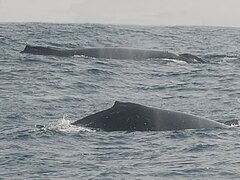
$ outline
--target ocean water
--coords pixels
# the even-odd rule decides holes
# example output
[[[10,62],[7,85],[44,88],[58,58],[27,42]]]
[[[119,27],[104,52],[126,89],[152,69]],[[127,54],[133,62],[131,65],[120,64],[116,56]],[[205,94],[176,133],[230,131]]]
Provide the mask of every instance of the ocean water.
[[[116,100],[137,103],[157,108],[167,109],[184,112],[222,122],[230,120],[240,120],[240,28],[204,27],[154,27],[87,24],[52,24],[28,23],[26,24],[0,24],[0,173],[0,179],[177,179],[240,179],[240,129],[235,127],[224,129],[193,130],[158,132],[106,132],[90,130],[82,127],[74,127],[69,124],[83,117],[105,109],[111,107]],[[206,60],[207,64],[189,64],[158,59],[135,60],[116,60],[102,59],[78,56],[72,57],[61,57],[20,54],[26,44],[46,46],[65,49],[88,47],[125,47],[145,49],[155,49],[179,53],[192,53]]]

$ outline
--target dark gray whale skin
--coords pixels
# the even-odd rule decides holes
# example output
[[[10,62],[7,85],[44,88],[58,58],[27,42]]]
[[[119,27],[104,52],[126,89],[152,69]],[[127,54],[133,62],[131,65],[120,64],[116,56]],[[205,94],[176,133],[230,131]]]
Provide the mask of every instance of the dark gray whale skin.
[[[191,54],[186,54],[188,53],[182,54],[176,55],[176,54],[164,51],[150,50],[135,49],[123,48],[108,47],[102,48],[86,48],[75,50],[64,50],[49,48],[50,47],[34,46],[26,45],[25,49],[20,53],[27,53],[39,55],[45,55],[60,56],[65,57],[77,55],[82,55],[90,57],[98,58],[117,59],[133,59],[133,60],[153,58],[159,58],[174,59],[184,61],[188,63],[204,63],[205,61],[198,57]]]
[[[219,128],[228,127],[227,125],[214,121],[183,113],[166,110],[159,109],[148,107],[142,105],[126,102],[120,102],[116,101],[112,107],[106,110],[90,115],[72,123],[72,125],[81,126],[110,132],[111,131],[165,131],[170,131],[190,129],[200,129]]]

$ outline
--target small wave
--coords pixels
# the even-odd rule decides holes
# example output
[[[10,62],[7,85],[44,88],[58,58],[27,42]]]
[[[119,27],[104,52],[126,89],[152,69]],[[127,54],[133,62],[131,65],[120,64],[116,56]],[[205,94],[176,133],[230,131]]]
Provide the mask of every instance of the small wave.
[[[71,133],[86,132],[94,132],[96,131],[88,128],[87,128],[79,126],[72,125],[70,120],[68,120],[66,119],[66,115],[63,115],[62,119],[55,124],[43,125],[35,125],[36,128],[41,131],[51,131],[67,133]]]
[[[90,68],[92,69],[88,69],[87,71],[89,74],[96,75],[114,75],[116,74],[110,71],[100,69],[94,68]]]
[[[201,144],[195,144],[192,146],[185,148],[184,150],[188,152],[197,152],[195,153],[199,152],[204,151],[209,151],[218,147],[218,145],[216,144],[205,144],[199,143]]]
[[[239,57],[224,57],[224,60],[235,60],[239,59]]]
[[[220,62],[219,63],[225,62],[223,63],[228,62],[235,61],[239,59],[239,56],[237,55],[227,55],[229,54],[218,55],[214,54],[216,55],[206,55],[205,54],[204,59],[209,59],[211,63],[212,62],[218,62],[216,63]]]
[[[76,58],[80,58],[89,59],[89,57],[84,55],[75,55],[72,57]]]
[[[210,55],[205,55],[204,58],[208,58],[212,59],[217,58],[238,58],[238,56],[237,55],[233,55],[221,54],[208,54]]]

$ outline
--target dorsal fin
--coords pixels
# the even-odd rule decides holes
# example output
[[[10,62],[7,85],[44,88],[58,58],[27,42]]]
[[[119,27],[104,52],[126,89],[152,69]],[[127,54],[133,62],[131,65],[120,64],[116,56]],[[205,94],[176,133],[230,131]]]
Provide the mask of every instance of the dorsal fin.
[[[135,103],[127,102],[115,101],[113,107],[118,107],[116,108],[122,107],[133,108],[137,106],[138,107],[143,105],[140,105]]]
[[[119,101],[115,101],[113,107],[119,106],[119,105],[123,103]]]
[[[30,45],[26,45],[23,51],[19,52],[22,53],[27,52],[27,51],[31,46]]]

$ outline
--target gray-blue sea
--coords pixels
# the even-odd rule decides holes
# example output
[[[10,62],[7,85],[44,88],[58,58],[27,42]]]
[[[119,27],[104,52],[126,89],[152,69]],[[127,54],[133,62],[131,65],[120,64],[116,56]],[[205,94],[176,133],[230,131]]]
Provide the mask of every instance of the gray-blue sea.
[[[236,127],[221,129],[211,129],[153,132],[110,132],[96,131],[80,127],[73,127],[70,123],[83,117],[111,107],[117,101],[132,102],[152,107],[184,112],[217,121],[240,120],[240,28],[204,27],[155,27],[112,25],[84,24],[2,23],[0,27],[0,179],[129,179],[240,179],[240,129]],[[161,59],[129,60],[100,59],[81,56],[67,57],[61,57],[21,54],[26,44],[44,46],[62,49],[78,49],[84,47],[123,47],[169,51],[177,54],[182,53],[191,53],[204,59],[208,63],[202,64],[193,64]]]

